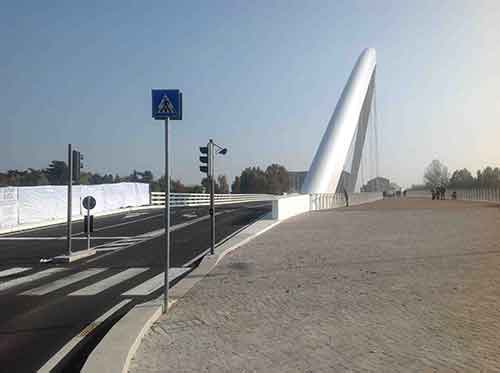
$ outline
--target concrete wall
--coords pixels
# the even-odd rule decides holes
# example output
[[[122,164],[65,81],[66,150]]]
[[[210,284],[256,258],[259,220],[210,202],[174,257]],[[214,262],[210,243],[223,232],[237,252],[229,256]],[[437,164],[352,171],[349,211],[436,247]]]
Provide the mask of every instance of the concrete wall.
[[[272,215],[273,219],[282,220],[305,212],[310,211],[310,198],[308,194],[304,194],[302,195],[298,195],[284,196],[277,199],[273,201]]]
[[[273,219],[281,220],[310,211],[316,211],[326,209],[330,209],[347,206],[343,194],[325,193],[320,194],[300,194],[280,197],[273,202],[273,209],[272,213]],[[349,201],[350,205],[357,205],[371,202],[382,199],[382,193],[376,192],[372,192],[368,193],[355,193],[349,194]]]

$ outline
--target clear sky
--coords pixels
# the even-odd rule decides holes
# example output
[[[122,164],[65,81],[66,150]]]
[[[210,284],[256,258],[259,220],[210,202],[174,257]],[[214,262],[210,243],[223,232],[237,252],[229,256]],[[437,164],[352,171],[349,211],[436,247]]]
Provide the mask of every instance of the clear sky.
[[[377,49],[377,93],[380,159],[380,173],[403,185],[421,182],[424,168],[434,158],[440,159],[451,169],[466,167],[475,170],[486,165],[500,165],[500,2],[495,0],[332,1],[21,1],[2,1],[0,16],[0,80],[3,88],[0,103],[0,171],[11,168],[46,167],[51,159],[66,159],[66,143],[76,144],[86,157],[85,163],[91,171],[127,174],[133,169],[150,169],[159,177],[163,166],[163,122],[151,120],[150,88],[180,88],[184,94],[184,121],[172,122],[172,175],[188,183],[199,182],[198,147],[211,138],[229,148],[228,155],[219,159],[218,168],[231,179],[248,165],[265,166],[276,161],[291,170],[304,170],[308,168],[337,101],[356,59],[365,47]]]

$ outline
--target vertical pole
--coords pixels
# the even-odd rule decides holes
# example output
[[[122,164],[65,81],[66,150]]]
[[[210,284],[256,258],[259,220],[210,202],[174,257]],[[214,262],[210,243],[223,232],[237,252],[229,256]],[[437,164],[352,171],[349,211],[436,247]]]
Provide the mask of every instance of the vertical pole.
[[[89,251],[90,249],[90,233],[91,229],[90,218],[90,210],[91,209],[87,208],[87,246]]]
[[[214,140],[210,139],[209,144],[210,168],[210,227],[211,247],[210,251],[211,255],[214,255],[215,245],[215,211],[214,204],[215,182],[215,177],[214,172],[215,174],[214,159],[214,148],[213,141]]]
[[[71,144],[68,144],[68,177],[67,200],[67,236],[68,256],[72,255],[72,244],[71,240],[72,234],[72,176],[73,178],[72,171],[72,148]]]
[[[165,190],[164,223],[164,231],[165,229],[164,238],[164,298],[163,313],[167,313],[168,308],[169,276],[168,275],[169,267],[170,259],[169,261],[170,249],[170,185],[169,162],[169,132],[168,117],[165,121],[165,181],[166,185]]]

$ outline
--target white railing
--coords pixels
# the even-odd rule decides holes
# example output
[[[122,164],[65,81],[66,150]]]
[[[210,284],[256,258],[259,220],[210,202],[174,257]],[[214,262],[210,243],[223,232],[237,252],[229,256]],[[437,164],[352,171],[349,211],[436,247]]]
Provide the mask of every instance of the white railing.
[[[311,211],[321,210],[326,209],[331,209],[346,206],[345,195],[342,193],[324,193],[320,194],[310,194],[310,207]],[[349,205],[352,206],[371,202],[382,199],[383,197],[382,193],[374,192],[365,192],[361,193],[348,193]]]
[[[500,188],[472,188],[470,189],[448,189],[446,197],[451,199],[451,195],[455,190],[457,193],[457,199],[462,200],[481,201],[500,202]]]
[[[500,188],[480,188],[460,189],[448,188],[446,191],[446,199],[452,199],[453,192],[457,192],[457,199],[460,200],[478,201],[493,202],[500,202]],[[430,190],[423,190],[421,191],[408,191],[407,196],[414,198],[431,198],[431,194]]]
[[[344,194],[326,193],[320,194],[310,194],[310,210],[313,211],[319,210],[336,208],[346,206]]]
[[[171,207],[185,207],[208,206],[210,202],[210,195],[202,193],[170,193],[171,200],[170,198]],[[215,205],[255,202],[264,201],[272,201],[278,197],[274,195],[260,194],[214,194]],[[164,205],[165,201],[165,192],[151,192],[151,205]]]

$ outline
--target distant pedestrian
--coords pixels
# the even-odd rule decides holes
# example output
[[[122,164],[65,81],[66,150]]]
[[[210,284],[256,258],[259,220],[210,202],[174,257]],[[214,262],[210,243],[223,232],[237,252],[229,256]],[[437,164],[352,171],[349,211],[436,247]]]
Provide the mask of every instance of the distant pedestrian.
[[[457,199],[457,192],[455,191],[453,191],[452,195],[452,199],[455,200]]]
[[[344,187],[343,189],[344,194],[346,205],[346,207],[349,207],[349,196],[346,189]]]
[[[435,200],[436,198],[436,193],[437,195],[436,190],[435,188],[434,188],[431,189],[432,200]]]
[[[442,200],[443,200],[447,199],[445,198],[446,188],[443,186],[441,186],[440,189],[440,196]]]

